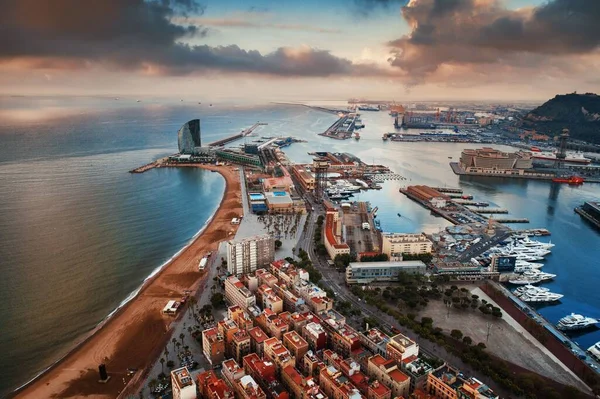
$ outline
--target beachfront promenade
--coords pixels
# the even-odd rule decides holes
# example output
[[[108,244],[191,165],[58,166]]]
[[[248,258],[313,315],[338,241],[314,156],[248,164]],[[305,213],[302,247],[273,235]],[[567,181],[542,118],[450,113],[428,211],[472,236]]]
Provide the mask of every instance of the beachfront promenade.
[[[144,373],[162,353],[169,339],[174,319],[161,313],[168,300],[181,298],[185,290],[196,292],[207,283],[212,283],[198,271],[198,261],[207,251],[216,251],[219,242],[235,234],[238,228],[230,223],[233,214],[238,215],[242,214],[240,181],[238,173],[230,167],[207,165],[191,165],[183,167],[196,167],[219,172],[226,180],[225,194],[213,218],[202,233],[178,256],[159,273],[147,282],[138,295],[102,326],[98,328],[63,359],[15,395],[19,398],[37,398],[93,396],[99,398],[114,398],[122,395],[135,393],[144,379]],[[106,363],[107,369],[112,378],[105,384],[98,384],[98,367],[99,363]],[[139,370],[132,376],[128,375],[127,369]]]

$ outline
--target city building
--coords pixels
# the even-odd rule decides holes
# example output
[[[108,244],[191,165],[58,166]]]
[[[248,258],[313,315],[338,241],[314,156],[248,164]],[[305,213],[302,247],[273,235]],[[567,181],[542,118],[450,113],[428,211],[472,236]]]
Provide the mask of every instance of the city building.
[[[256,353],[252,353],[244,357],[243,363],[245,372],[254,379],[265,393],[268,399],[289,399],[290,395],[279,381],[276,374],[276,369],[273,362],[262,360]]]
[[[246,330],[241,330],[236,332],[233,336],[231,346],[232,357],[239,363],[243,362],[243,358],[251,352],[251,341],[250,336]]]
[[[428,363],[420,357],[412,358],[413,357],[405,359],[402,363],[403,367],[403,372],[410,377],[410,391],[412,392],[416,390],[426,390],[427,378],[428,374],[434,371],[434,368]]]
[[[308,342],[303,338],[302,338],[298,332],[294,331],[289,331],[283,335],[283,344],[290,352],[294,356],[296,360],[296,366],[300,366],[303,360],[305,354],[308,352],[309,348]]]
[[[386,357],[400,361],[407,359],[411,357],[417,357],[419,353],[419,347],[417,343],[411,339],[402,334],[398,334],[392,337],[391,337],[387,344],[386,349]]]
[[[237,305],[233,305],[228,308],[228,313],[227,317],[235,322],[238,326],[240,330],[250,330],[253,326],[253,321],[250,317],[246,311]]]
[[[227,161],[238,164],[251,166],[256,167],[261,169],[264,167],[258,155],[248,154],[238,151],[231,149],[226,148],[224,149],[219,149],[215,151],[216,156],[222,160]]]
[[[198,151],[196,149],[201,147],[201,140],[200,119],[193,119],[184,124],[178,131],[178,146],[180,154],[186,154],[193,155]]]
[[[274,259],[274,239],[269,234],[245,238],[240,240],[232,240],[227,242],[227,262],[228,272],[233,275],[247,274],[255,271],[259,268],[269,265]]]
[[[223,361],[225,354],[225,341],[222,335],[218,331],[217,327],[213,327],[202,331],[202,341],[203,353],[206,358],[212,366],[219,364]]]
[[[533,165],[531,154],[527,152],[520,151],[513,153],[503,152],[489,147],[485,147],[481,149],[466,149],[462,151],[460,159],[460,165],[468,172],[496,174],[524,174],[524,169],[531,169]]]
[[[352,328],[348,325],[343,326],[338,328],[334,331],[329,334],[330,344],[334,351],[342,357],[344,358],[350,356],[352,353],[361,349],[361,345],[359,335],[357,331]]]
[[[362,399],[366,398],[349,380],[349,379],[333,366],[321,367],[319,378],[319,385],[328,398],[335,399]]]
[[[499,396],[492,391],[488,386],[484,384],[480,381],[472,377],[469,379],[463,381],[463,385],[458,388],[458,399],[499,399]]]
[[[266,285],[271,288],[275,288],[273,287],[279,283],[279,279],[270,272],[265,269],[257,269],[255,273],[255,274],[258,279],[258,286],[265,285]]]
[[[266,178],[262,180],[263,191],[266,193],[269,192],[288,192],[295,187],[292,180],[287,173],[288,172],[283,168],[284,176],[280,177]]]
[[[269,211],[272,213],[290,213],[294,211],[294,203],[289,193],[282,191],[270,191],[265,193],[266,203]]]
[[[317,377],[321,368],[324,367],[324,363],[316,356],[312,350],[309,350],[305,355],[303,359],[301,369],[306,375],[310,376]]]
[[[451,399],[458,399],[457,390],[463,385],[462,381],[458,378],[459,371],[448,366],[445,366],[433,372],[428,374],[426,389],[427,392],[436,396],[436,398]]]
[[[426,238],[424,234],[385,233],[384,233],[381,234],[382,240],[382,252],[388,256],[390,261],[395,261],[402,260],[402,253],[417,254],[422,254],[431,253],[432,249],[432,242]]]
[[[264,343],[269,337],[258,325],[248,331],[250,336],[251,344],[251,352],[257,353],[260,357],[264,357]]]
[[[171,371],[171,379],[172,387],[173,399],[197,399],[196,385],[193,379],[190,375],[186,367],[175,369],[176,370]]]
[[[304,377],[298,370],[291,366],[288,366],[281,370],[281,378],[284,385],[288,388],[292,399],[324,399],[326,398],[325,394],[321,392],[318,385],[312,376]]]
[[[256,299],[254,295],[242,283],[236,276],[229,276],[225,281],[225,297],[229,304],[238,306],[244,310],[256,305]]]
[[[383,356],[387,356],[387,345],[391,338],[376,328],[373,328],[363,333],[359,333],[359,338],[363,346],[370,350],[372,352],[379,355]]]
[[[234,399],[234,392],[225,381],[217,377],[213,370],[209,370],[198,375],[196,380],[199,394],[201,398],[218,399]]]
[[[327,341],[327,334],[323,328],[319,323],[314,322],[310,322],[303,327],[302,332],[302,336],[308,343],[311,350],[316,351],[322,350],[326,347]]]
[[[374,380],[368,387],[367,399],[391,399],[392,395],[391,391],[388,387],[376,380]]]
[[[312,192],[315,188],[315,178],[313,174],[309,171],[307,169],[305,165],[293,165],[292,168],[292,173],[299,183],[304,191]]]
[[[387,386],[391,391],[393,397],[407,397],[410,390],[410,378],[399,369],[395,359],[386,359],[380,355],[374,355],[368,359],[367,368],[367,374],[381,383]]]
[[[329,257],[333,260],[337,255],[350,254],[350,248],[342,239],[342,224],[339,219],[340,215],[338,210],[330,206],[326,206],[326,211],[325,222],[323,225],[323,230],[324,244],[327,250]]]
[[[275,294],[273,289],[266,285],[261,285],[258,290],[257,295],[258,297],[260,292],[260,296],[263,309],[269,309],[275,313],[281,313],[283,310],[283,301],[280,297]]]
[[[233,338],[234,334],[238,332],[239,330],[238,326],[233,320],[229,319],[225,319],[217,322],[217,328],[220,335],[224,338],[225,344],[225,357],[232,357],[232,346]]]
[[[278,375],[282,368],[290,365],[293,366],[295,365],[295,358],[291,354],[289,350],[283,346],[282,342],[276,337],[268,338],[264,343],[264,357],[269,359],[274,362]]]
[[[346,282],[349,284],[368,284],[377,281],[377,282],[396,281],[400,273],[423,274],[426,272],[426,265],[420,260],[412,261],[400,261],[378,262],[351,262],[346,269]]]

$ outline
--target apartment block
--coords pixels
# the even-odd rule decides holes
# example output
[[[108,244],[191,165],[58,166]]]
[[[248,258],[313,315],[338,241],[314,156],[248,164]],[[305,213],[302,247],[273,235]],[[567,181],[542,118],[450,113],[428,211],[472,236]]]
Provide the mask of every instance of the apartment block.
[[[200,396],[201,398],[220,399],[234,399],[234,392],[224,380],[217,377],[214,371],[210,370],[202,373],[197,376],[196,382]]]
[[[291,354],[289,350],[283,346],[282,342],[276,337],[268,338],[264,343],[264,357],[269,359],[274,362],[278,375],[282,368],[290,365],[293,366],[295,365],[295,358]]]
[[[244,310],[256,305],[256,299],[254,295],[248,290],[238,278],[234,276],[229,276],[225,281],[225,297],[229,304],[238,306]]]
[[[243,358],[251,352],[251,341],[250,336],[246,330],[240,330],[233,335],[231,347],[232,357],[239,363],[243,362]]]
[[[367,399],[391,399],[391,390],[383,384],[376,380],[375,380],[370,383],[368,388]]]
[[[172,385],[173,399],[196,399],[196,385],[193,379],[190,375],[186,367],[184,367],[171,371],[171,381]]]
[[[390,337],[376,328],[372,328],[365,332],[359,334],[359,338],[363,346],[370,350],[372,352],[379,355],[383,356],[387,356],[387,345],[390,340]]]
[[[325,348],[327,344],[327,334],[323,328],[319,323],[314,322],[310,322],[303,327],[302,332],[302,336],[308,343],[311,350],[315,351],[319,351]]]
[[[227,267],[230,274],[235,275],[248,274],[254,272],[259,268],[269,265],[274,259],[274,238],[267,234],[245,238],[241,240],[232,240],[227,242]]]
[[[386,349],[388,359],[389,358],[395,359],[399,362],[405,359],[412,357],[417,357],[419,353],[419,347],[417,343],[411,339],[402,334],[398,334],[392,337],[391,337],[387,344]]]
[[[380,355],[374,355],[368,359],[367,374],[372,378],[387,386],[392,391],[392,397],[402,396],[407,397],[410,390],[410,378],[399,369],[395,359],[386,359]]]
[[[257,326],[248,331],[250,336],[251,344],[251,352],[257,353],[260,357],[264,357],[264,342],[270,337],[258,326]]]
[[[308,342],[303,338],[302,338],[298,332],[294,331],[289,331],[283,335],[283,343],[284,345],[296,359],[296,366],[300,366],[302,362],[304,355],[308,352],[309,348]]]
[[[432,249],[432,242],[423,234],[388,233],[382,233],[382,252],[388,255],[390,261],[402,260],[402,253],[419,254],[431,253]]]
[[[333,399],[366,399],[354,385],[338,370],[334,366],[321,367],[319,378],[319,385],[328,398]]]
[[[251,376],[259,385],[266,395],[268,399],[289,399],[290,395],[279,381],[276,374],[276,369],[273,362],[264,360],[258,357],[254,352],[244,357],[243,363],[246,374]]]
[[[227,318],[232,319],[238,326],[240,330],[247,330],[252,329],[254,325],[253,321],[250,317],[247,312],[237,305],[233,305],[228,308],[228,314]]]
[[[202,337],[203,353],[206,358],[212,366],[219,364],[224,360],[225,352],[225,341],[223,336],[218,331],[217,327],[213,327],[213,328],[202,331]]]
[[[232,357],[232,346],[233,338],[234,334],[238,332],[239,330],[238,326],[233,320],[229,319],[225,319],[217,322],[217,328],[220,335],[224,338],[225,342],[225,357]]]
[[[326,395],[322,392],[312,376],[304,377],[298,370],[291,366],[288,366],[281,370],[281,378],[283,383],[289,391],[291,399],[325,399]]]
[[[344,358],[350,356],[353,352],[361,349],[361,345],[359,335],[357,331],[350,327],[351,326],[346,325],[338,329],[330,334],[330,344],[334,351]]]

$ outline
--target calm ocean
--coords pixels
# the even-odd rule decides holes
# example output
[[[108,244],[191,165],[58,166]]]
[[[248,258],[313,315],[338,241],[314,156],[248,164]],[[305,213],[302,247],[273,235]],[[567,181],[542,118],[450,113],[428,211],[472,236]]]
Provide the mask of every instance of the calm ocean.
[[[204,105],[153,100],[136,103],[134,99],[82,98],[0,98],[0,304],[0,376],[0,395],[25,382],[52,363],[124,301],[154,271],[178,251],[201,229],[220,201],[224,183],[218,174],[186,169],[155,169],[140,175],[130,175],[127,170],[176,151],[176,130],[188,119],[202,118],[202,138],[206,142],[238,132],[259,120],[270,124],[257,131],[257,136],[286,135],[308,140],[285,149],[294,162],[311,161],[307,151],[339,151],[353,153],[367,162],[383,163],[410,180],[386,183],[382,191],[361,193],[359,198],[378,206],[383,230],[405,232],[434,231],[448,224],[398,193],[400,186],[418,183],[461,187],[476,198],[510,210],[512,215],[531,218],[530,226],[550,228],[555,246],[543,270],[557,274],[555,281],[544,285],[565,295],[560,304],[540,309],[542,314],[553,321],[573,311],[600,318],[600,233],[585,223],[572,210],[585,200],[600,199],[600,185],[585,184],[580,187],[556,186],[543,182],[456,177],[449,168],[449,157],[458,158],[464,145],[381,142],[381,135],[391,130],[391,118],[383,112],[362,113],[366,127],[361,133],[361,140],[340,142],[315,135],[334,122],[336,117],[301,107],[266,105],[262,106]],[[576,338],[585,348],[600,339],[599,331]]]

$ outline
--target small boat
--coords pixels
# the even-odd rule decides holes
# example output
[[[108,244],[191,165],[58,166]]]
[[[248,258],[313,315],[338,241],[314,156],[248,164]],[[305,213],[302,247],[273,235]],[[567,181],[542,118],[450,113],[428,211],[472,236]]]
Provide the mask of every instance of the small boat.
[[[401,217],[401,214],[399,213],[397,213],[398,217]]]
[[[572,176],[568,177],[556,177],[552,179],[552,182],[559,183],[566,183],[570,185],[580,185],[584,183],[584,179],[582,177],[576,176]]]
[[[453,159],[450,155],[448,158],[449,159]]]
[[[137,100],[136,102],[140,103],[141,101],[142,100]]]

